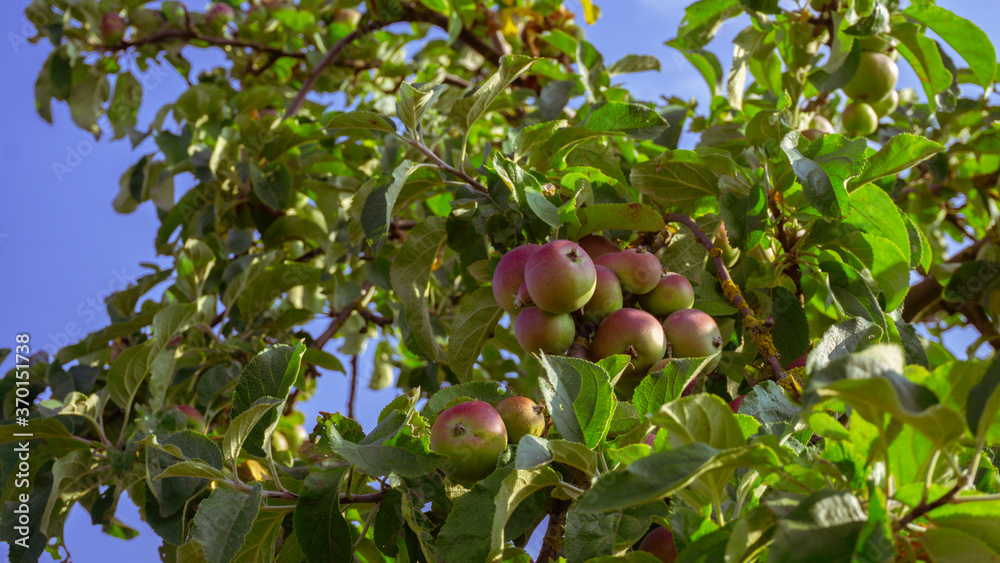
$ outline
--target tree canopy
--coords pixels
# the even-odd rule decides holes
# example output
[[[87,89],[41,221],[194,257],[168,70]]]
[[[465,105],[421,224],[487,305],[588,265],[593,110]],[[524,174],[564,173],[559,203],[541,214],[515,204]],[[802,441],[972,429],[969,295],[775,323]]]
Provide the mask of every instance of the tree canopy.
[[[137,533],[114,516],[124,493],[162,541],[163,561],[569,561],[797,561],[1000,560],[1000,359],[1000,208],[1000,162],[995,49],[976,24],[928,0],[902,5],[896,0],[700,0],[688,6],[670,45],[696,69],[712,93],[707,105],[675,97],[638,100],[620,82],[624,74],[661,70],[658,59],[641,53],[606,61],[559,0],[276,0],[219,2],[199,9],[171,0],[33,0],[25,12],[51,51],[35,82],[37,113],[51,123],[53,104],[65,103],[81,129],[151,149],[123,172],[113,206],[119,214],[154,205],[161,225],[151,240],[170,267],[149,266],[135,284],[105,299],[111,323],[50,357],[33,355],[28,334],[0,354],[16,363],[0,382],[0,482],[4,482],[2,531],[12,562],[67,556],[62,529],[71,508],[80,504],[106,534],[129,539]],[[477,417],[458,420],[455,407],[474,400],[494,407],[513,395],[531,398],[546,422],[511,440],[512,420],[479,476],[465,450],[439,445],[479,430]],[[355,419],[359,364],[365,347],[375,347],[372,386],[400,389],[367,433]],[[173,68],[189,87],[140,124],[146,69]],[[663,305],[633,282],[633,264],[648,260],[692,294],[682,306]],[[350,394],[316,420],[304,420],[297,407],[331,376],[350,379]],[[707,47],[723,23],[741,22],[729,69]],[[542,293],[541,286],[576,281],[577,266],[599,276],[567,311],[557,310],[573,288]],[[525,245],[568,249],[561,258],[500,261]],[[953,327],[970,327],[978,335],[967,351],[946,348],[939,337]],[[588,24],[618,6],[581,0]],[[903,64],[919,77],[921,91],[895,87]],[[612,278],[607,311],[588,300]],[[216,65],[191,65],[205,49],[225,56]],[[682,325],[673,309],[691,309],[696,320]],[[194,179],[191,189],[175,190],[176,178]],[[26,439],[32,463],[20,463]]]

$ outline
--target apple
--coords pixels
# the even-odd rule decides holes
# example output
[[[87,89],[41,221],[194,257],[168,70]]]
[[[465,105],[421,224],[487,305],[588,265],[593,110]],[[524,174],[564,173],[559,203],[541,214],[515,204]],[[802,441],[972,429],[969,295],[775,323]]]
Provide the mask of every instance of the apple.
[[[593,261],[579,245],[567,240],[554,240],[538,248],[527,260],[524,271],[524,281],[533,303],[540,308],[552,314],[569,313],[578,310],[589,301],[596,289],[596,271]]]
[[[572,317],[568,313],[555,314],[549,313],[537,307],[529,307],[522,310],[515,319],[515,336],[519,344],[527,353],[536,354],[543,352],[547,354],[564,354],[572,344],[575,336],[575,324]]]
[[[690,282],[682,275],[674,273],[666,273],[659,281],[652,291],[637,297],[642,309],[657,317],[665,317],[678,310],[693,307],[695,297],[693,288]]]
[[[714,354],[722,345],[721,332],[715,320],[709,315],[697,309],[682,309],[671,314],[663,323],[663,330],[670,345],[672,357],[684,358],[689,357],[705,357]]]
[[[515,299],[518,295],[520,287],[525,282],[525,264],[530,256],[542,246],[535,244],[525,244],[512,249],[503,255],[497,265],[492,278],[492,290],[497,303],[507,312],[513,316],[516,312]]]
[[[504,423],[498,412],[488,403],[480,401],[468,401],[454,406],[440,413],[431,428],[430,445],[432,450],[447,457],[448,461],[442,464],[442,472],[459,482],[475,482],[487,477],[496,467],[498,458],[507,446],[507,435]]]
[[[842,115],[842,124],[849,135],[854,136],[867,136],[875,132],[878,127],[878,116],[875,111],[869,104],[861,102],[857,102],[846,105]]]
[[[504,423],[509,444],[517,444],[524,435],[540,436],[545,428],[544,407],[528,398],[523,396],[505,398],[497,404],[496,409]]]
[[[895,87],[898,80],[899,71],[895,62],[888,56],[882,53],[874,52],[862,52],[861,58],[857,72],[848,83],[842,89],[847,96],[856,101],[875,102],[885,99]]]
[[[611,256],[609,268],[617,274],[623,290],[637,295],[641,295],[650,292],[657,284],[662,274],[662,267],[657,256],[642,248],[629,248]]]
[[[211,27],[217,29],[221,29],[233,21],[235,14],[233,8],[226,4],[213,4],[206,13],[205,20],[206,24]]]
[[[665,356],[667,343],[663,329],[657,319],[647,312],[632,308],[623,308],[609,314],[597,329],[590,347],[590,354],[595,361],[617,354],[625,354],[631,356],[630,365],[622,375],[622,380],[641,379],[652,365]]]
[[[526,284],[522,283],[519,288],[514,303],[514,307],[518,311],[526,307],[533,305],[533,303],[527,290]]]
[[[809,122],[809,128],[818,130],[825,134],[836,133],[835,129],[830,121],[822,115],[814,115]]]
[[[583,319],[594,327],[598,326],[609,314],[623,307],[623,300],[622,287],[616,274],[606,266],[595,265],[597,280],[594,294],[583,308]]]
[[[204,418],[201,412],[193,406],[187,405],[179,405],[172,408],[185,414],[187,421],[187,427],[200,432],[204,429]]]
[[[590,256],[593,261],[604,254],[621,252],[621,248],[611,240],[601,235],[590,234],[580,239],[577,243]]]
[[[664,563],[672,563],[677,560],[678,554],[671,530],[664,527],[659,526],[645,536],[639,546],[637,550],[650,553]]]
[[[123,18],[118,13],[107,13],[102,18],[100,28],[100,36],[103,42],[107,45],[112,45],[120,43],[124,36],[127,26]]]
[[[883,117],[892,113],[896,110],[899,104],[899,95],[897,91],[893,90],[886,99],[869,104],[879,118]]]

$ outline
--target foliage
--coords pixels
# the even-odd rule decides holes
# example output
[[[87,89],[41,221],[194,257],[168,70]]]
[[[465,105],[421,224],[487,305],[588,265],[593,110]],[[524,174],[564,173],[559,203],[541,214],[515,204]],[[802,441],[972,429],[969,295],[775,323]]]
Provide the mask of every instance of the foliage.
[[[108,534],[128,539],[136,533],[114,517],[122,493],[130,496],[161,540],[164,561],[527,561],[527,541],[548,516],[540,560],[644,560],[634,549],[652,525],[668,526],[683,560],[868,561],[998,558],[1000,358],[977,352],[1000,348],[997,109],[991,102],[997,54],[975,24],[929,1],[900,9],[895,0],[832,0],[821,12],[757,0],[701,0],[689,6],[671,45],[696,67],[714,94],[705,108],[674,97],[642,102],[617,82],[622,74],[661,70],[656,58],[638,54],[606,62],[558,1],[368,0],[358,20],[357,1],[281,0],[232,5],[233,21],[190,10],[178,2],[32,0],[27,14],[52,50],[35,83],[38,114],[51,122],[51,103],[65,101],[77,126],[151,149],[123,173],[114,206],[121,214],[154,204],[160,217],[155,250],[173,261],[106,299],[111,324],[49,358],[20,356],[1,382],[0,469],[4,523],[14,521],[18,432],[33,433],[32,491],[31,548],[23,549],[4,526],[11,561],[34,561],[44,548],[59,556],[68,509],[79,503]],[[663,266],[693,281],[696,307],[716,318],[725,341],[719,358],[672,361],[624,393],[612,386],[625,365],[619,356],[600,361],[524,354],[488,286],[499,256],[517,245],[601,233],[657,252]],[[429,448],[429,430],[439,412],[465,398],[495,403],[514,393],[545,402],[551,422],[546,435],[511,444],[490,476],[466,488],[442,476],[443,457]],[[867,139],[829,133],[810,140],[799,133],[817,115],[839,125],[846,86],[873,43],[915,70],[924,92],[900,91],[900,104]],[[358,355],[375,345],[374,385],[403,389],[367,434],[347,410],[297,426],[296,403],[314,394],[320,374],[345,373],[357,385]],[[144,70],[170,66],[191,85],[148,124],[139,124]],[[745,15],[728,72],[706,47],[723,21]],[[938,337],[958,325],[980,334],[965,355],[945,348]],[[123,39],[100,27],[110,11],[128,23]],[[203,49],[223,54],[226,61],[193,71]],[[713,244],[723,224],[732,247],[725,262]],[[180,404],[203,413],[203,428],[191,429]],[[194,178],[191,189],[175,193],[175,178]],[[588,0],[582,3],[591,24],[601,12]],[[316,317],[328,319],[321,332],[303,328]],[[33,401],[27,427],[14,424]],[[680,148],[682,130],[700,139]],[[949,257],[949,239],[967,246]]]

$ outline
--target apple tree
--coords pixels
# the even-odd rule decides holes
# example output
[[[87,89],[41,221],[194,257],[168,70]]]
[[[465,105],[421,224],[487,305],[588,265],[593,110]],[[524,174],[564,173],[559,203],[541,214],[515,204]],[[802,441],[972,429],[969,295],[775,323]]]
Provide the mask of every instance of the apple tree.
[[[127,539],[137,534],[114,516],[126,494],[161,541],[163,561],[782,561],[980,561],[1000,559],[1000,362],[999,131],[994,86],[997,56],[986,34],[969,20],[927,0],[903,6],[896,0],[698,0],[667,43],[696,68],[713,94],[704,105],[670,96],[638,100],[620,82],[624,74],[660,70],[659,60],[640,53],[605,61],[559,0],[264,0],[197,7],[170,0],[32,0],[26,12],[50,53],[34,84],[38,115],[50,122],[52,104],[65,103],[81,129],[131,143],[138,156],[109,197],[120,214],[153,205],[161,222],[152,243],[170,267],[149,266],[135,284],[106,298],[109,325],[47,358],[3,350],[16,364],[1,380],[0,477],[3,483],[2,537],[14,562],[66,556],[62,528],[71,508],[80,504],[105,533]],[[356,421],[359,367],[373,361],[373,386],[400,389],[367,430]],[[143,72],[155,65],[179,73],[189,87],[159,109],[143,106]],[[307,421],[296,407],[336,376],[351,380],[350,394]],[[728,69],[708,47],[721,23],[741,24]],[[30,502],[19,501],[17,449],[31,433]],[[977,335],[967,351],[945,347],[941,334],[963,326]],[[919,77],[919,91],[898,86],[903,66]],[[598,5],[581,0],[588,24],[600,18]],[[12,526],[28,503],[30,524]]]

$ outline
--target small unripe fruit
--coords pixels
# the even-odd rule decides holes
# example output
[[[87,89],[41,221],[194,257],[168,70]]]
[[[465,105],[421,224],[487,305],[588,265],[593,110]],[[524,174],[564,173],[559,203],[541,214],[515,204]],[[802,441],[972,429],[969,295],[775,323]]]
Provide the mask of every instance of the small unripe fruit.
[[[622,287],[616,274],[605,266],[595,265],[597,280],[594,294],[583,308],[583,319],[594,327],[598,326],[609,314],[622,308],[623,304]]]
[[[343,23],[356,28],[361,18],[361,14],[357,9],[340,9],[336,14],[334,20],[337,23]]]
[[[624,290],[637,295],[641,295],[649,292],[655,287],[661,277],[662,267],[656,255],[641,248],[637,249],[629,248],[616,254],[609,268],[616,273]]]
[[[686,358],[712,356],[722,345],[721,332],[716,322],[710,315],[695,309],[683,309],[672,314],[663,322],[663,330],[670,344],[672,357]]]
[[[652,554],[664,563],[674,563],[678,556],[677,550],[671,531],[664,527],[658,527],[647,534],[640,544],[638,550]]]
[[[513,315],[517,310],[514,302],[519,290],[525,279],[525,265],[528,259],[541,246],[536,244],[526,244],[512,249],[503,255],[497,265],[492,278],[492,290],[497,303],[507,312]]]
[[[544,407],[523,396],[506,398],[498,403],[496,409],[504,423],[509,444],[517,444],[524,435],[540,436],[545,428]]]
[[[235,14],[233,8],[226,4],[215,4],[206,12],[205,21],[209,26],[217,29],[222,28],[233,20]]]
[[[572,344],[575,336],[575,324],[571,316],[565,313],[559,314],[549,313],[537,307],[528,307],[519,312],[515,321],[515,336],[520,346],[528,353],[537,355],[541,352],[552,355],[564,354]]]
[[[666,273],[659,281],[652,291],[638,297],[638,302],[644,310],[657,317],[665,317],[676,311],[692,307],[695,299],[694,291],[690,282],[682,275],[674,273]]]
[[[666,350],[666,340],[663,329],[655,317],[644,311],[632,308],[624,308],[611,313],[598,327],[590,347],[590,353],[594,360],[599,360],[617,354],[625,354],[631,356],[630,365],[622,375],[622,380],[641,379],[653,364],[664,357]]]
[[[878,116],[871,106],[866,103],[859,102],[846,105],[842,115],[842,124],[849,135],[854,136],[867,136],[875,132],[878,127]]]
[[[828,119],[821,115],[814,115],[809,122],[809,128],[817,130],[825,134],[830,134],[836,132],[832,124]]]
[[[179,405],[174,407],[175,410],[183,412],[187,420],[187,427],[200,432],[204,427],[204,418],[200,411],[198,411],[195,407],[188,405]]]
[[[488,403],[480,401],[468,401],[457,405],[440,413],[431,428],[430,445],[432,450],[447,457],[448,461],[442,464],[442,472],[458,481],[465,482],[475,482],[487,477],[496,468],[498,457],[507,446],[507,435],[503,421],[497,411]]]
[[[851,80],[843,88],[844,93],[853,100],[857,101],[874,102],[882,100],[888,96],[895,87],[898,80],[898,68],[895,62],[888,56],[882,53],[872,52],[862,52],[861,58],[857,72]]]
[[[856,38],[862,50],[866,52],[874,52],[885,53],[893,46],[890,42],[880,36],[877,35],[873,36]]]
[[[556,240],[545,244],[530,256],[525,265],[524,280],[533,303],[545,311],[556,314],[573,312],[584,306],[592,296],[596,288],[596,270],[590,257],[577,244],[567,240]]]
[[[899,102],[899,95],[897,91],[893,90],[888,97],[883,100],[869,104],[879,118],[883,117],[892,113],[897,109]]]
[[[103,42],[107,45],[113,45],[122,41],[127,26],[123,18],[118,13],[108,13],[103,16],[100,27],[100,35]]]
[[[514,303],[514,306],[517,311],[532,305],[533,303],[527,290],[526,284],[522,283],[518,290]]]
[[[611,240],[603,236],[599,235],[591,234],[580,239],[577,243],[590,256],[593,261],[604,254],[621,252],[621,248]]]

